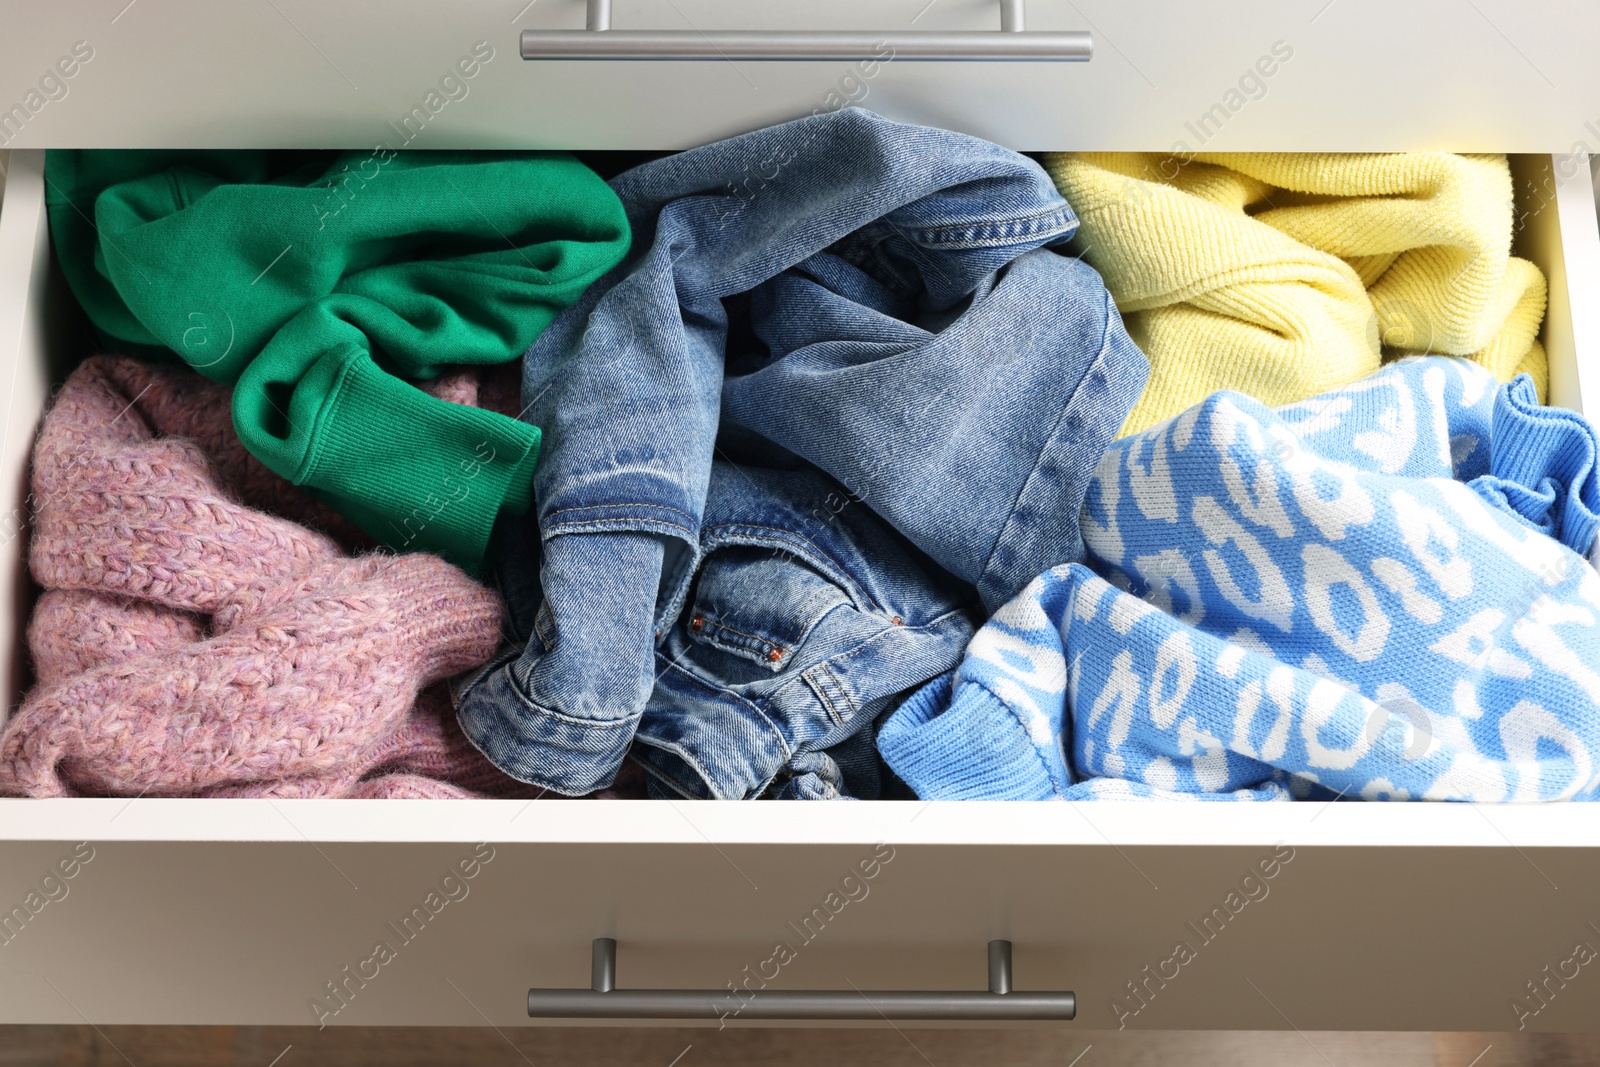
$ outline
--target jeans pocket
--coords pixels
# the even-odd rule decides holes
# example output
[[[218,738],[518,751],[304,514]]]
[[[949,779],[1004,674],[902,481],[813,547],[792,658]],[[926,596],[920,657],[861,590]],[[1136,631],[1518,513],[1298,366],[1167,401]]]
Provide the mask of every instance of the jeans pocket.
[[[851,603],[851,598],[836,584],[781,547],[736,545],[715,550],[703,563],[685,625],[690,641],[748,661],[769,675],[786,670],[817,623],[837,607]]]

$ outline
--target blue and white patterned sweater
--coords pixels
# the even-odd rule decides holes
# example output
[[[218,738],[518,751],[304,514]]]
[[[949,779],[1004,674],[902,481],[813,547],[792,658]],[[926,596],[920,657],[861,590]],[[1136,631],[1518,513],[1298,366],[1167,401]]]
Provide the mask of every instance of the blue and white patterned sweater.
[[[1179,796],[1224,799],[1354,798],[1525,801],[1595,798],[1600,786],[1600,575],[1576,550],[1594,552],[1600,512],[1596,433],[1580,415],[1539,407],[1527,378],[1501,388],[1488,373],[1465,361],[1435,357],[1403,360],[1354,385],[1274,411],[1238,393],[1220,392],[1172,421],[1114,444],[1098,467],[1082,516],[1090,566],[1067,563],[1042,575],[979,630],[957,672],[924,687],[890,717],[877,739],[888,764],[926,799],[1070,799]]]

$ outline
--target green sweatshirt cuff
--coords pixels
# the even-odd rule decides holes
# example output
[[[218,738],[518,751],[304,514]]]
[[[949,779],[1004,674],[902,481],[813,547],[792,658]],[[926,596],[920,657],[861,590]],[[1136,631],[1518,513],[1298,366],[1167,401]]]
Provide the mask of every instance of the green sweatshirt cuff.
[[[258,388],[247,374],[239,393],[258,392],[259,396],[235,395],[235,422],[244,443],[284,477],[339,502],[341,510],[363,530],[397,551],[433,551],[473,574],[481,568],[496,517],[502,510],[520,513],[529,507],[541,436],[540,429],[498,413],[442,401],[381,370],[359,346],[350,345],[322,355],[305,376],[327,387],[307,391],[322,396],[310,426],[289,426],[286,435],[273,434],[253,415],[276,411],[264,385]]]

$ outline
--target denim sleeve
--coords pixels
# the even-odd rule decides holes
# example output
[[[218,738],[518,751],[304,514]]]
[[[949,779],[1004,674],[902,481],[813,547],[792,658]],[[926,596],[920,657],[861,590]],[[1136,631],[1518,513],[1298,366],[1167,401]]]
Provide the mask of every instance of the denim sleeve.
[[[904,306],[889,315],[872,305],[876,291],[834,267],[804,279],[788,276],[757,305],[758,327],[778,358],[751,374],[729,379],[722,391],[725,415],[822,467],[954,575],[975,585],[991,611],[1014,596],[1033,578],[1053,566],[1084,559],[1078,516],[1095,466],[1145,384],[1149,365],[1127,334],[1098,274],[1079,261],[1039,249],[1025,254],[978,289],[964,311],[952,320]]]

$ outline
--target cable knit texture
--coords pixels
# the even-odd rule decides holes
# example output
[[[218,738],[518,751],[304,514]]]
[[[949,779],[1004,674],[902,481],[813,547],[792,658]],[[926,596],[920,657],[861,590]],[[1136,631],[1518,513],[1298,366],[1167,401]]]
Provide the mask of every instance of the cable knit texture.
[[[39,599],[29,623],[27,638],[40,687],[48,687],[102,664],[118,664],[155,652],[171,650],[204,638],[206,628],[201,617],[143,601],[85,590],[47,590]]]
[[[0,791],[7,794],[397,798],[535,795],[487,764],[459,732],[441,680],[487,661],[499,641],[501,608],[496,595],[435,555],[347,555],[331,534],[351,532],[344,520],[261,466],[231,435],[228,390],[187,370],[98,356],[70,376],[44,421],[34,454],[32,571],[45,589],[27,633],[39,683],[0,737]],[[472,404],[479,394],[475,374],[430,383],[444,399]],[[324,526],[324,534],[256,509],[265,505]]]
[[[1545,353],[1536,338],[1545,310],[1547,283],[1535,265],[1510,255],[1514,209],[1510,171],[1505,156],[1434,154],[1199,153],[1188,159],[1132,152],[1046,155],[1044,164],[1080,218],[1077,245],[1105,279],[1132,337],[1151,359],[1150,381],[1122,429],[1126,436],[1181,413],[1217,390],[1234,389],[1270,405],[1297,402],[1373,374],[1383,353],[1467,355],[1505,383],[1526,372],[1543,399],[1549,382]]]

